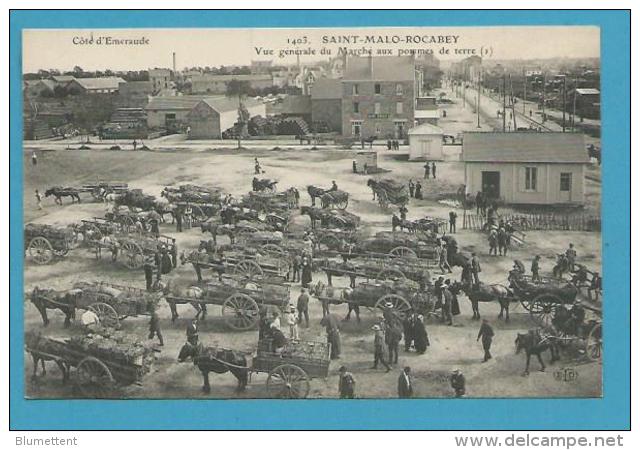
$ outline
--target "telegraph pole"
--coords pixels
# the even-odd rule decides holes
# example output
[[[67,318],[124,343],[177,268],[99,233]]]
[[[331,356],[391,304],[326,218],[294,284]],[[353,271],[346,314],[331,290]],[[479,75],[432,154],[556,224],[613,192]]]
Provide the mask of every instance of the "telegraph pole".
[[[503,108],[502,112],[503,124],[503,132],[506,132],[506,75],[507,74],[503,73],[503,84],[502,88],[503,94]]]
[[[563,78],[562,102],[562,132],[566,132],[566,73]]]
[[[526,95],[527,81],[526,68],[523,68],[523,82],[524,86],[523,99],[523,114],[526,118],[526,101],[527,97]]]
[[[542,120],[544,124],[545,118],[545,101],[546,83],[546,74],[547,73],[543,72],[542,87]]]
[[[575,122],[576,110],[577,90],[577,78],[574,78],[574,87],[573,100],[573,104],[572,123],[571,121],[572,127],[572,131],[576,132],[575,131]]]
[[[477,92],[477,128],[481,128],[480,121],[480,109],[481,95],[480,93],[481,89],[482,71],[481,69],[478,75]]]

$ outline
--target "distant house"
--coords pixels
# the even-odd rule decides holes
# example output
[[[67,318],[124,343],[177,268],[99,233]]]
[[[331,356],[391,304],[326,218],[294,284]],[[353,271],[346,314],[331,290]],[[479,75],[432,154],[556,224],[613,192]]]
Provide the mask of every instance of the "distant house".
[[[204,74],[206,75],[194,76],[191,79],[191,90],[192,94],[226,94],[228,83],[233,80],[248,82],[251,88],[256,89],[263,89],[273,86],[273,77],[269,74],[226,75],[216,75]]]
[[[208,97],[199,101],[187,114],[186,118],[189,129],[188,139],[221,139],[223,132],[233,127],[238,119],[238,102],[237,98],[224,97]],[[242,101],[244,106],[247,110],[250,117],[266,115],[265,105],[261,102],[257,101],[252,98],[248,98]]]
[[[471,132],[463,134],[463,144],[462,159],[465,164],[465,177],[466,193],[473,195],[480,190],[489,198],[499,198],[510,204],[585,204],[585,179],[586,165],[590,162],[585,145],[583,135],[571,133],[545,133],[525,132],[521,133]]]
[[[186,125],[187,121],[187,116],[191,109],[205,97],[203,96],[159,96],[151,97],[145,109],[147,113],[147,125],[149,129],[158,128],[166,128],[171,129],[179,125]]]
[[[108,94],[117,92],[119,88],[120,83],[126,83],[126,81],[119,77],[102,77],[100,78],[75,78],[69,82],[66,86],[67,91],[72,94]]]
[[[577,88],[575,91],[576,114],[581,117],[596,119],[600,119],[600,90],[593,88]]]
[[[156,94],[162,91],[167,90],[172,88],[172,72],[170,69],[162,68],[156,68],[154,69],[149,69],[148,71],[149,81],[152,83],[154,94]]]
[[[311,117],[315,129],[326,128],[326,131],[342,133],[342,85],[340,79],[319,78],[315,82],[311,89]]]
[[[76,78],[72,75],[55,75],[50,78],[52,79],[55,84],[59,86],[66,87],[68,83],[75,79]]]
[[[52,80],[46,79],[39,80],[28,80],[24,82],[24,89],[27,96],[32,97],[47,95],[51,96],[54,92],[56,85]]]
[[[409,130],[409,160],[426,161],[443,160],[442,143],[443,133],[442,129],[429,123],[425,123]]]
[[[420,125],[426,123],[437,126],[440,114],[436,101],[436,97],[430,97],[420,97],[416,98],[416,105],[414,115],[416,124]]]
[[[277,115],[284,118],[293,117],[301,117],[309,124],[311,124],[311,97],[307,95],[287,95],[279,102],[277,102],[267,107],[267,115]]]

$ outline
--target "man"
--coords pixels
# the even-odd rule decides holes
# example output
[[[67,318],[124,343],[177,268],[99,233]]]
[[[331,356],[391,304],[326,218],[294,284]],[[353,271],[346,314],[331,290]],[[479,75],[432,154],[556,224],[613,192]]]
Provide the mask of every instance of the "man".
[[[402,221],[405,221],[407,216],[408,210],[405,205],[402,205],[399,209],[400,217]]]
[[[570,315],[571,327],[570,327],[575,335],[580,336],[582,335],[582,330],[584,323],[586,312],[580,300],[576,300],[570,311]]]
[[[37,207],[40,211],[41,210],[43,209],[41,201],[42,201],[41,195],[38,190],[37,188],[35,191],[35,195],[37,203]]]
[[[338,387],[339,393],[341,399],[351,399],[355,398],[355,391],[356,381],[351,373],[347,369],[345,366],[341,366],[339,370],[339,383]]]
[[[254,160],[254,173],[256,174],[260,174],[261,172],[261,167],[257,157],[255,157]]]
[[[284,335],[280,328],[276,327],[274,323],[271,323],[270,328],[270,332],[272,340],[273,352],[279,355],[281,355],[287,343],[287,339]]]
[[[569,263],[569,269],[572,273],[575,269],[574,267],[576,261],[577,253],[574,247],[573,243],[570,243],[568,248],[565,253]]]
[[[328,313],[321,321],[321,325],[326,327],[325,328],[327,336],[327,341],[331,346],[331,352],[330,357],[333,361],[333,359],[339,359],[341,350],[341,343],[339,327],[339,321],[335,315]]]
[[[456,229],[457,213],[454,211],[450,211],[449,216],[449,232],[453,234],[454,233],[456,233]]]
[[[371,328],[374,332],[374,364],[372,369],[377,369],[379,362],[383,364],[386,368],[387,373],[391,370],[385,359],[385,342],[384,333],[379,325],[375,325]]]
[[[311,263],[307,257],[305,256],[302,261],[301,268],[301,284],[303,288],[308,288],[312,280],[312,267]]]
[[[422,186],[420,182],[418,180],[416,183],[414,195],[414,198],[421,200],[423,198],[422,193]]]
[[[175,211],[176,224],[176,228],[177,232],[182,232],[183,222],[183,212],[181,207],[177,207]]]
[[[413,198],[414,196],[415,185],[412,180],[413,179],[410,179],[408,184],[409,194],[410,192],[410,197]]]
[[[472,255],[471,265],[472,273],[474,280],[475,285],[480,283],[479,276],[480,271],[481,273],[481,268],[478,257],[477,256],[475,252],[473,252]]]
[[[432,162],[431,169],[433,179],[437,178],[436,177],[436,167],[435,162]]]
[[[475,199],[477,214],[479,215],[483,214],[484,208],[484,199],[482,191],[478,191],[476,195]]]
[[[155,307],[151,309],[151,315],[149,325],[149,332],[148,339],[152,339],[155,336],[157,336],[160,343],[159,346],[164,346],[163,339],[160,327],[159,318]]]
[[[533,282],[540,282],[541,278],[539,272],[540,268],[539,263],[541,258],[540,255],[536,255],[533,260],[531,265],[532,281]]]
[[[293,260],[292,267],[292,279],[291,281],[295,283],[300,281],[300,271],[302,260],[301,256],[297,253]]]
[[[477,338],[477,343],[482,337],[482,344],[484,352],[484,357],[483,362],[486,362],[493,357],[491,356],[490,350],[492,343],[492,339],[494,335],[494,332],[487,319],[483,319]]]
[[[459,369],[457,369],[452,372],[450,379],[450,386],[454,389],[455,397],[459,398],[464,396],[466,392],[466,384],[465,377]]]
[[[155,262],[153,258],[146,258],[144,265],[145,280],[146,284],[146,288],[147,292],[152,290],[153,280],[153,275],[155,264]]]
[[[198,321],[197,319],[193,319],[189,324],[186,329],[186,335],[188,344],[189,343],[192,345],[197,345],[198,343],[199,338],[198,327]]]
[[[33,167],[34,166],[36,166],[38,161],[36,152],[32,152],[32,156],[31,158]]]
[[[427,331],[424,322],[424,315],[418,315],[414,325],[413,336],[414,340],[414,344],[417,354],[421,355],[425,353],[430,344]]]
[[[447,246],[442,243],[438,250],[439,254],[439,267],[443,274],[445,273],[445,269],[447,269],[448,273],[452,273],[452,270],[448,262],[448,253]]]
[[[441,307],[442,303],[442,295],[443,295],[442,291],[444,284],[444,279],[441,275],[436,281],[434,285],[434,293],[437,299],[440,303],[437,307]]]
[[[445,283],[442,287],[442,313],[441,320],[451,327],[453,324],[453,312],[452,308],[454,299],[453,300],[453,295],[449,288],[449,284]]]
[[[407,314],[403,322],[403,326],[404,344],[405,352],[409,352],[413,343],[414,339],[416,315],[416,313],[412,311]]]
[[[598,272],[594,272],[590,285],[588,289],[588,296],[591,301],[592,299],[592,290],[595,294],[595,301],[599,301],[599,296],[602,290],[602,278]]]
[[[330,192],[337,191],[338,189],[338,188],[337,184],[335,180],[332,181],[332,185],[331,188],[327,191]]]
[[[401,373],[398,379],[398,394],[399,398],[411,398],[413,395],[413,380],[411,376],[411,368],[407,366]]]
[[[159,236],[159,222],[157,218],[153,217],[152,216],[149,220],[150,229],[152,234],[157,237]]]
[[[430,172],[431,168],[428,162],[424,165],[424,179],[429,179],[430,175]]]
[[[136,140],[134,138],[133,144],[132,142],[133,148],[134,152],[137,148],[137,144],[138,145]]]
[[[387,148],[388,150],[392,150],[392,142],[389,138],[387,141]]]
[[[309,326],[309,314],[308,310],[309,298],[308,294],[306,293],[306,289],[303,288],[297,300],[296,308],[298,312],[298,320],[301,322],[304,316],[305,322],[305,327],[308,328]]]

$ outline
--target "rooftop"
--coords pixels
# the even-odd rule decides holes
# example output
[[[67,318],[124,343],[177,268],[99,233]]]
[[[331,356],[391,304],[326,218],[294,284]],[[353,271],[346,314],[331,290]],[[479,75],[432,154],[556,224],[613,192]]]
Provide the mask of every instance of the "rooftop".
[[[409,135],[416,135],[433,134],[437,134],[442,135],[444,132],[442,128],[435,126],[431,124],[426,123],[421,125],[420,125],[410,129],[408,132]]]
[[[103,77],[101,78],[76,78],[73,80],[79,84],[83,87],[88,90],[116,89],[118,89],[119,83],[123,83],[127,81],[119,77]]]
[[[513,132],[509,133],[493,132],[464,132],[463,137],[463,145],[462,158],[464,162],[551,163],[586,163],[590,161],[585,145],[583,135],[575,133],[547,132]]]
[[[311,89],[311,98],[316,100],[325,99],[342,99],[342,85],[340,79],[322,78],[318,78],[314,83]]]
[[[415,73],[414,61],[412,57],[392,56],[386,56],[382,57],[348,57],[346,67],[344,74],[343,79],[347,81],[364,81],[368,80],[377,81],[413,81]]]

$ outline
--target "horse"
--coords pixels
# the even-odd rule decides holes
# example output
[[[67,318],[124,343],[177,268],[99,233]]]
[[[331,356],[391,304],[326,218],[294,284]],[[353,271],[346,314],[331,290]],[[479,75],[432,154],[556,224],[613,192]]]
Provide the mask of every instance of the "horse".
[[[545,372],[545,365],[540,354],[549,349],[551,353],[550,365],[559,359],[559,351],[555,337],[551,334],[544,336],[540,335],[539,330],[529,330],[529,332],[524,334],[518,333],[515,340],[516,354],[519,354],[524,348],[526,355],[526,367],[523,376],[529,375],[529,368],[531,355],[535,355],[537,358],[541,366],[540,371]]]
[[[322,226],[325,217],[327,213],[321,209],[311,206],[312,207],[306,206],[301,206],[301,215],[308,215],[311,221],[311,229],[315,230],[317,221],[320,221]]]
[[[311,198],[312,206],[315,206],[315,199],[320,198],[328,191],[324,189],[316,186],[310,185],[307,186],[307,191],[309,195]]]
[[[498,301],[500,305],[500,312],[498,316],[499,319],[504,317],[507,323],[509,320],[509,307],[513,297],[512,291],[508,288],[500,284],[494,284],[490,285],[482,283],[477,284],[453,282],[451,289],[456,294],[462,290],[471,302],[473,314],[473,320],[479,320],[481,316],[479,312],[479,303]]]
[[[373,193],[373,200],[376,200],[376,190],[378,186],[378,182],[374,179],[369,179],[367,182],[367,186],[371,188]]]
[[[56,186],[51,188],[50,188],[45,191],[45,197],[55,196],[54,202],[61,206],[63,197],[70,197],[72,205],[76,200],[79,204],[81,202],[78,190],[73,188]]]
[[[553,277],[558,278],[563,278],[564,274],[571,272],[571,266],[569,260],[567,256],[563,254],[558,254],[557,257],[556,264],[553,268],[552,273],[553,273]]]
[[[205,320],[207,312],[206,303],[198,301],[204,297],[204,290],[196,286],[189,286],[183,291],[178,290],[173,288],[171,280],[169,280],[161,289],[166,301],[169,305],[171,312],[171,316],[172,323],[176,321],[179,315],[177,311],[177,305],[190,304],[196,311],[195,318]],[[175,297],[171,294],[176,294]]]
[[[267,179],[259,179],[255,176],[252,181],[252,190],[255,192],[262,192],[267,190],[270,191],[275,191],[278,181]]]
[[[160,215],[160,219],[164,224],[166,214],[170,214],[172,218],[172,224],[175,223],[177,205],[168,200],[164,198],[156,199],[154,206],[154,210]]]
[[[396,214],[392,214],[392,231],[396,231],[396,228],[400,228],[401,231],[407,230],[409,233],[413,234],[417,232],[418,227],[416,223],[412,221],[405,219],[400,219]]]
[[[82,290],[78,289],[72,289],[65,291],[56,291],[52,289],[42,289],[35,287],[28,298],[34,305],[39,312],[42,318],[44,327],[48,326],[50,322],[47,313],[47,309],[58,309],[65,315],[64,328],[68,327],[72,319],[75,319],[75,309],[76,301],[82,294]]]
[[[329,208],[336,204],[344,203],[348,202],[348,193],[340,190],[336,190],[334,191],[330,191],[326,192],[320,197],[321,203],[321,207],[325,209]]]
[[[209,373],[212,372],[219,374],[223,374],[230,371],[238,381],[237,392],[243,391],[247,387],[249,370],[246,357],[243,353],[231,350],[213,347],[205,347],[201,344],[194,345],[188,342],[180,350],[178,358],[178,362],[184,362],[191,359],[201,372],[203,376],[203,392],[208,393],[211,391],[209,380]]]
[[[60,359],[46,356],[36,351],[31,351],[30,354],[32,358],[34,366],[33,373],[31,379],[36,381],[37,377],[38,362],[41,366],[41,375],[43,378],[46,374],[46,369],[45,362],[54,361],[58,366],[63,376],[62,384],[66,384],[69,379],[70,367],[69,365]],[[38,348],[38,343],[41,337],[40,332],[30,332],[25,333],[25,345],[29,348],[34,350]]]

